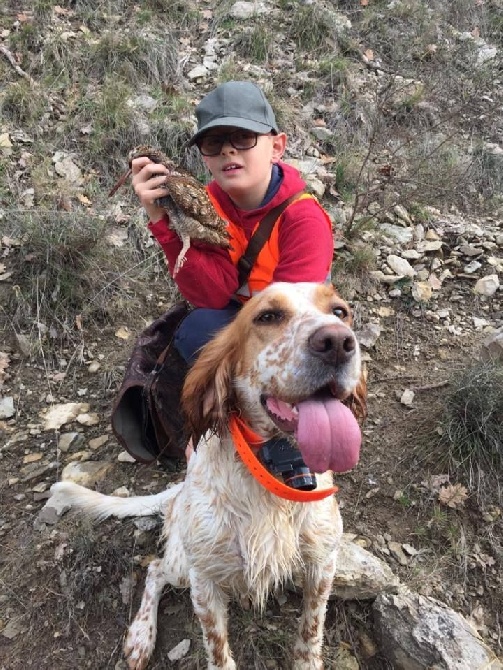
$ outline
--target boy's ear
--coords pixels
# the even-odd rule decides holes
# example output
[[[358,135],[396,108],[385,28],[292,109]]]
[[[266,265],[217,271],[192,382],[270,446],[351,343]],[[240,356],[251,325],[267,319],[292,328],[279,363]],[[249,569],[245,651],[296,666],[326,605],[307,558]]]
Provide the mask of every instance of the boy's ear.
[[[281,159],[285,151],[287,138],[285,133],[280,133],[272,136],[273,144],[273,154],[272,158],[273,162],[275,162]]]

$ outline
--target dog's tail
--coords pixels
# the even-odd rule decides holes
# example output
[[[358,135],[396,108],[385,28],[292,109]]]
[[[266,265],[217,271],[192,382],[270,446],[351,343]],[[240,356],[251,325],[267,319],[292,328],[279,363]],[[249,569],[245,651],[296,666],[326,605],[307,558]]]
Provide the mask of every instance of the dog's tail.
[[[130,516],[150,516],[162,513],[167,503],[177,495],[183,486],[183,481],[157,494],[145,496],[122,497],[105,495],[69,481],[60,481],[51,486],[51,496],[47,504],[63,509],[73,509],[83,512],[86,516],[98,521],[111,517],[122,518]]]

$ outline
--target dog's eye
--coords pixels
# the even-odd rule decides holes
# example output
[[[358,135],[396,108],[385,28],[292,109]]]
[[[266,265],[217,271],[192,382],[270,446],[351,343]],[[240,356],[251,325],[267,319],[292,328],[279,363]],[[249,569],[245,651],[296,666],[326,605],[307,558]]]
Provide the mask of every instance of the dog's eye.
[[[260,323],[269,324],[278,323],[282,321],[284,317],[284,313],[280,310],[274,310],[266,310],[260,313],[256,316],[254,320],[256,323]]]
[[[342,320],[347,319],[349,315],[347,308],[346,308],[341,305],[335,305],[332,310],[332,313],[337,317]]]

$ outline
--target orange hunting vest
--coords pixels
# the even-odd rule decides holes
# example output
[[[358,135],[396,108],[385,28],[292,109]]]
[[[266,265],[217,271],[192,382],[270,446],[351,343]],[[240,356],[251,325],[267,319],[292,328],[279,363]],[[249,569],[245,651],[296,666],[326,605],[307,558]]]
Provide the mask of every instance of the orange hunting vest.
[[[297,202],[304,199],[316,199],[312,195],[304,193],[288,205],[275,222],[270,236],[262,248],[252,269],[247,282],[237,290],[236,296],[241,302],[245,302],[251,297],[265,288],[273,282],[273,275],[279,261],[279,228],[278,223],[286,210]],[[229,233],[231,247],[229,253],[233,262],[236,267],[240,258],[246,250],[248,242],[243,229],[228,219],[217,200],[208,190],[208,194],[217,214],[227,222],[227,229]],[[331,220],[322,208],[325,219],[330,230],[332,226]],[[252,234],[254,233],[260,221],[257,221],[253,229]],[[326,268],[329,274],[330,268]]]

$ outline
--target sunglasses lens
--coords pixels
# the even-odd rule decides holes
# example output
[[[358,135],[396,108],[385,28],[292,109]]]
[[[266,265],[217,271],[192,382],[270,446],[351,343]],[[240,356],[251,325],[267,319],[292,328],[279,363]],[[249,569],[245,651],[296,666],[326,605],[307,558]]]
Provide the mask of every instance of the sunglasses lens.
[[[202,155],[207,156],[215,156],[220,153],[225,143],[229,142],[231,146],[238,150],[249,150],[257,145],[258,134],[251,131],[239,130],[228,134],[209,134],[202,137],[197,144]]]

